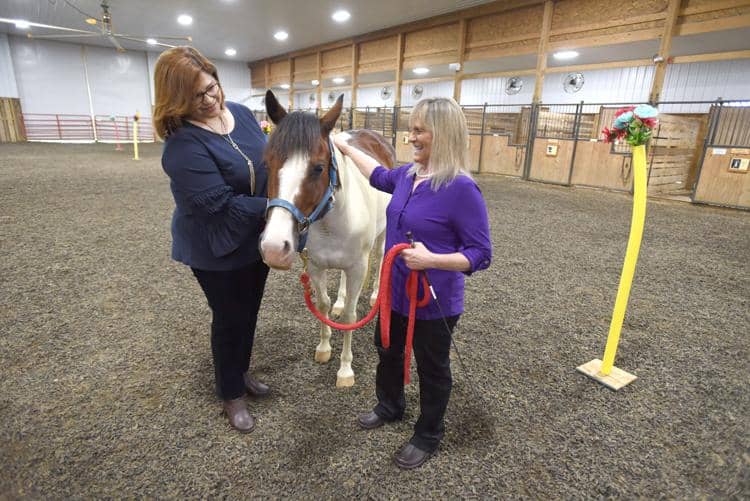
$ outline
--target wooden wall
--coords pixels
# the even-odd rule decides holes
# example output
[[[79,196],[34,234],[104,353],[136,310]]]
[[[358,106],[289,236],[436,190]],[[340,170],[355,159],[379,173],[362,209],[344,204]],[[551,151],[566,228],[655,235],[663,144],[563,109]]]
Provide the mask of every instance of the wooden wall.
[[[649,169],[648,190],[649,194],[682,192],[687,193],[692,187],[691,179],[694,179],[694,174],[697,169],[702,143],[705,138],[707,115],[686,115],[660,114],[659,119],[659,124],[649,149]]]
[[[19,98],[0,98],[0,143],[19,142],[26,140],[20,102]]]
[[[574,185],[604,188],[614,190],[630,191],[632,187],[632,174],[631,167],[632,157],[628,155],[611,153],[612,145],[601,142],[579,141],[576,150],[576,155],[571,178],[571,184]]]
[[[750,208],[750,172],[739,173],[729,171],[729,165],[732,158],[745,158],[750,159],[750,148],[726,148],[722,149],[710,148],[706,154],[696,189],[694,200],[700,202],[737,207]]]
[[[533,180],[542,181],[560,184],[567,184],[570,170],[574,142],[569,140],[555,139],[540,139],[535,140],[532,151],[533,156],[532,158],[529,178]],[[557,155],[553,156],[547,155],[546,151],[548,145],[557,145]]]

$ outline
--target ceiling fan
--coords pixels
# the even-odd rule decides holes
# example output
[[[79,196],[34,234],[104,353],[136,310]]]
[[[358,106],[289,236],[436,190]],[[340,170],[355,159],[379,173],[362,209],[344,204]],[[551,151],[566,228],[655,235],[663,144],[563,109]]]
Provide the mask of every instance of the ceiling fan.
[[[64,0],[66,5],[85,17],[85,23],[98,27],[100,31],[90,31],[51,25],[43,25],[36,23],[27,23],[31,26],[37,26],[45,28],[56,29],[71,33],[61,34],[35,35],[31,33],[27,34],[28,38],[35,39],[64,39],[85,38],[106,37],[119,52],[126,52],[118,40],[127,40],[150,45],[170,48],[175,46],[164,43],[158,40],[180,40],[192,42],[192,36],[159,36],[149,37],[138,35],[115,33],[108,0],[102,0],[100,6],[102,10],[98,16],[88,14],[79,8],[71,0]]]

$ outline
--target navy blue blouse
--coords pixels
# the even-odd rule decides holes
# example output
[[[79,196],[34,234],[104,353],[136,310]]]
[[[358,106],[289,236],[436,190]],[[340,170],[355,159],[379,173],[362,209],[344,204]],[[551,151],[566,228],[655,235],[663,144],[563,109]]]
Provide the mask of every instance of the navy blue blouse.
[[[267,172],[262,160],[266,137],[251,112],[238,103],[224,102],[235,118],[235,127],[229,134],[245,155],[253,161],[255,176],[255,196],[250,196],[250,179],[248,163],[232,146],[225,137],[186,122],[166,139],[162,157],[162,167],[171,180],[170,185],[176,205],[172,220],[172,258],[191,267],[204,270],[223,271],[241,268],[260,260],[259,237],[264,225],[264,214],[267,202]]]

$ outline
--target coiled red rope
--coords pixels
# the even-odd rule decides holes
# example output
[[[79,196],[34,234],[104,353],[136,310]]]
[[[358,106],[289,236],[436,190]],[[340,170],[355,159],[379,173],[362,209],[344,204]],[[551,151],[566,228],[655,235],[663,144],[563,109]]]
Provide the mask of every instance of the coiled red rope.
[[[378,296],[369,313],[359,321],[350,324],[338,323],[324,316],[313,304],[310,278],[307,272],[303,272],[300,277],[304,290],[305,303],[314,316],[327,325],[338,330],[352,330],[357,329],[365,325],[373,319],[376,313],[380,313],[380,322],[381,344],[386,349],[390,347],[390,324],[392,299],[391,292],[393,262],[403,249],[411,248],[410,244],[403,243],[393,246],[385,255],[382,263]],[[412,269],[407,279],[405,286],[409,302],[409,310],[404,358],[404,384],[410,384],[410,365],[413,341],[413,336],[417,307],[422,307],[428,304],[430,299],[428,282],[425,274]],[[417,299],[419,278],[421,278],[424,294],[422,298]]]

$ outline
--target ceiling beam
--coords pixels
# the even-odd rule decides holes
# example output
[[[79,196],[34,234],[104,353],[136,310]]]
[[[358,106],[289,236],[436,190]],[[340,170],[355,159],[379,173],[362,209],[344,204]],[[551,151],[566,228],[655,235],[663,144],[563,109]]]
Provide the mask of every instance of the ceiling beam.
[[[396,55],[397,59],[395,84],[394,105],[395,107],[399,107],[401,102],[401,92],[403,77],[404,41],[405,37],[404,32],[398,35],[397,46],[397,53]]]
[[[675,31],[678,17],[681,0],[669,0],[668,6],[659,48],[658,56],[661,60],[656,63],[656,68],[651,88],[649,100],[652,104],[658,102],[660,97],[666,73],[672,42],[672,38]]]
[[[681,56],[676,56],[672,58],[672,63],[675,64],[726,60],[743,59],[750,58],[750,50],[739,50],[737,51],[730,51],[714,53],[701,54]]]
[[[549,39],[549,35],[551,28],[554,2],[551,0],[546,0],[544,7],[544,12],[542,22],[540,39],[537,52],[537,59],[535,83],[532,101],[534,103],[540,103],[545,71],[547,66],[547,56]]]
[[[453,99],[458,103],[460,103],[461,95],[462,82],[464,70],[465,56],[467,32],[467,27],[468,23],[466,19],[461,19],[459,26],[459,36],[458,59],[459,68],[454,77],[454,82]]]
[[[637,59],[635,60],[611,61],[612,62],[585,64],[554,67],[547,67],[546,73],[550,74],[557,73],[578,72],[583,71],[616,68],[642,66],[649,66],[653,65],[652,59]]]

